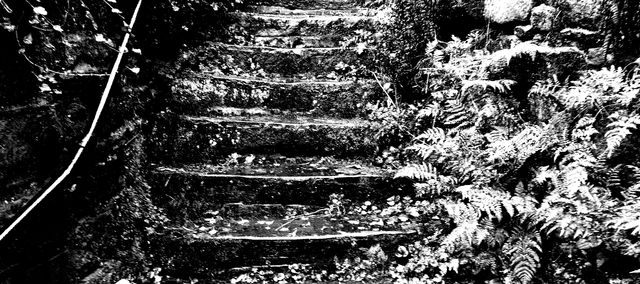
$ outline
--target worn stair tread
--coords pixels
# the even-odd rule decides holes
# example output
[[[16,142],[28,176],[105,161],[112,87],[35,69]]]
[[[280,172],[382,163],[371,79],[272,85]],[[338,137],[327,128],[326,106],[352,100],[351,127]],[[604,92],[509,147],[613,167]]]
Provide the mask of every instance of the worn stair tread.
[[[221,106],[251,108],[256,107],[307,112],[311,112],[321,115],[348,117],[364,116],[363,105],[383,99],[383,92],[375,80],[331,80],[327,81],[311,80],[286,80],[275,78],[265,78],[207,74],[191,72],[187,72],[174,80],[171,87],[172,93],[169,108],[176,113],[207,115],[207,110],[212,107]]]
[[[339,51],[355,51],[359,48],[355,47],[276,47],[257,45],[244,45],[236,44],[216,43],[216,45],[232,50],[247,52],[262,52],[285,53],[301,54],[322,53],[329,53]],[[369,46],[360,48],[363,50],[368,50],[375,49],[372,47],[367,47]]]
[[[304,237],[322,239],[334,238],[338,235],[363,234],[362,236],[373,235],[377,232],[404,232],[417,229],[406,223],[402,223],[374,214],[364,214],[349,212],[343,205],[337,206],[319,206],[292,204],[288,205],[280,204],[254,204],[230,203],[222,206],[219,211],[210,211],[204,214],[208,217],[191,222],[179,228],[191,231],[201,237],[223,238],[230,239]]]
[[[205,216],[208,216],[212,218],[220,217],[226,220],[240,220],[244,219],[255,220],[278,219],[283,219],[294,216],[308,215],[323,211],[328,207],[315,205],[291,204],[247,204],[240,202],[223,204],[221,208],[217,211],[211,211],[205,212]]]
[[[179,173],[204,177],[229,177],[263,179],[307,180],[318,179],[332,179],[362,177],[376,177],[389,176],[392,171],[373,166],[365,161],[353,159],[337,159],[330,157],[288,157],[277,155],[238,155],[232,160],[233,164],[229,165],[228,161],[220,165],[198,164],[194,164],[176,167],[159,166],[155,169],[159,172],[170,173]],[[246,164],[247,159],[252,162]]]
[[[352,81],[358,78],[372,78],[370,72],[365,72],[366,66],[375,65],[375,51],[369,47],[330,47],[310,48],[304,47],[294,48],[268,47],[253,45],[243,45],[219,43],[206,43],[197,48],[184,53],[182,57],[185,71],[201,72],[205,74],[222,76],[229,75],[231,80],[239,77],[247,79],[267,79],[271,82],[295,83],[296,81],[307,82],[329,82]],[[264,81],[258,83],[263,84]]]
[[[371,80],[316,80],[309,80],[293,78],[269,78],[252,76],[228,75],[220,74],[216,72],[203,72],[199,73],[189,73],[186,77],[194,76],[197,77],[204,77],[218,80],[233,81],[248,83],[272,85],[293,86],[313,85],[324,86],[341,86],[352,85],[361,82],[374,82]]]
[[[312,223],[308,220],[303,220],[297,224],[291,223],[295,230],[288,229],[278,232],[262,227],[262,231],[258,226],[270,226],[267,224],[277,225],[287,223],[281,220],[278,224],[272,220],[257,221],[253,222],[246,220],[240,220],[241,224],[236,224],[245,228],[243,230],[238,227],[234,227],[237,231],[231,231],[231,228],[226,228],[230,231],[219,231],[213,227],[202,226],[198,228],[190,228],[182,227],[166,228],[168,234],[178,234],[188,238],[192,238],[202,240],[214,240],[275,242],[309,241],[320,240],[334,240],[338,241],[346,239],[364,239],[387,236],[411,235],[417,232],[413,230],[359,230],[355,229],[348,231],[335,230],[338,222],[317,223],[327,228],[327,233],[318,232],[313,230],[318,228],[310,228],[303,226]],[[342,224],[350,224],[346,222]],[[329,227],[325,225],[335,226]]]
[[[331,35],[340,34],[346,37],[361,35],[364,30],[375,34],[378,31],[381,25],[385,24],[385,17],[374,15],[361,15],[357,14],[349,15],[310,15],[288,14],[269,14],[249,12],[237,12],[233,15],[239,20],[233,24],[236,29],[240,30],[244,30],[243,33],[248,36],[310,36]]]
[[[325,115],[320,115],[311,111],[299,111],[276,109],[260,107],[250,107],[246,108],[221,106],[207,108],[206,114],[211,116],[224,117],[264,117],[278,117],[291,118],[298,117],[319,118],[328,117]]]
[[[342,35],[324,35],[320,36],[256,36],[247,41],[243,41],[238,45],[249,45],[273,47],[278,47],[282,48],[291,47],[343,47],[349,45],[349,40]]]
[[[253,5],[275,6],[279,6],[286,7],[292,9],[348,9],[355,8],[359,7],[358,2],[354,0],[290,0],[257,0],[252,2]]]
[[[368,20],[381,21],[380,17],[375,15],[354,13],[348,14],[286,14],[251,12],[235,12],[235,15],[242,17],[248,17],[258,19],[284,21],[294,24],[301,21],[316,22],[322,22],[326,23],[329,22],[342,21],[352,23],[364,20]]]
[[[299,116],[291,117],[284,115],[258,116],[252,116],[220,117],[198,116],[182,115],[182,119],[198,124],[221,124],[244,125],[267,125],[287,127],[312,127],[316,126],[320,127],[343,128],[353,128],[368,127],[373,123],[363,119],[356,118],[350,119],[344,119],[328,117]]]
[[[357,15],[372,16],[376,15],[379,11],[374,9],[370,9],[357,7],[352,7],[344,9],[291,9],[286,7],[280,6],[266,6],[251,6],[244,9],[250,12],[264,14],[292,15],[313,15],[320,16],[324,15],[339,16],[341,15],[346,16]]]

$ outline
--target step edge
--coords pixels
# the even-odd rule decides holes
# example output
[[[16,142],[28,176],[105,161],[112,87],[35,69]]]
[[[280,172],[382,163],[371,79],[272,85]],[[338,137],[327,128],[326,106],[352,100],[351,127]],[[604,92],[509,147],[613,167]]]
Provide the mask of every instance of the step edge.
[[[190,75],[197,77],[214,79],[218,80],[235,81],[247,83],[258,83],[270,85],[279,85],[290,86],[309,85],[342,86],[355,84],[359,81],[368,81],[366,80],[351,80],[347,81],[339,80],[328,81],[308,80],[301,80],[283,81],[282,79],[272,78],[248,77],[244,77],[232,75],[228,75],[216,74],[218,72],[212,71],[205,71],[197,73],[191,73]]]
[[[312,236],[298,236],[276,237],[241,236],[222,236],[199,238],[203,240],[218,241],[259,241],[278,242],[301,241],[316,241],[329,240],[354,239],[362,239],[374,237],[395,236],[400,236],[417,234],[419,232],[410,230],[411,231],[365,231],[349,233],[345,232],[340,234],[320,235]]]
[[[221,46],[233,51],[244,52],[253,52],[256,50],[267,50],[276,52],[281,53],[286,53],[297,54],[302,53],[307,51],[324,53],[328,53],[334,51],[350,51],[357,52],[359,48],[355,47],[310,47],[292,48],[278,47],[255,45],[242,45],[238,44],[216,43],[216,45]],[[374,50],[377,48],[369,47],[360,48],[360,49],[367,50]]]
[[[305,127],[314,126],[344,128],[352,128],[365,127],[371,125],[371,122],[366,120],[344,119],[335,119],[330,122],[303,122],[297,123],[293,122],[265,121],[257,121],[238,119],[233,118],[243,116],[225,116],[221,117],[203,116],[180,115],[181,119],[196,123],[213,124],[240,124],[263,125],[277,125],[284,126]],[[261,116],[265,118],[270,116]]]
[[[381,174],[369,174],[347,175],[338,175],[324,176],[320,175],[304,176],[288,176],[266,175],[247,175],[225,174],[220,174],[206,173],[194,171],[182,170],[178,170],[174,168],[162,167],[158,167],[154,171],[161,174],[181,174],[209,178],[221,178],[219,179],[228,178],[246,179],[269,180],[297,181],[318,180],[324,180],[322,179],[330,180],[343,179],[366,178],[383,178],[387,176]]]

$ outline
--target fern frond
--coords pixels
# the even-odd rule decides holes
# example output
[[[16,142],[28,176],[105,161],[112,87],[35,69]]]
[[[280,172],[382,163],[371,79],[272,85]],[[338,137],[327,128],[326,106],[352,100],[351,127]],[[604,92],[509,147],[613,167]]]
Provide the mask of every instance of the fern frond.
[[[556,97],[557,90],[558,90],[562,87],[560,83],[556,77],[550,78],[536,82],[532,87],[528,93],[533,94],[539,95],[543,97]]]
[[[443,124],[452,126],[461,124],[465,122],[470,122],[471,115],[468,110],[463,103],[458,100],[447,100],[446,105],[444,111],[445,116],[443,120]]]
[[[424,107],[424,108],[420,109],[417,115],[418,120],[419,119],[428,118],[436,119],[441,112],[442,112],[442,108],[440,104],[436,102],[432,102]]]
[[[448,215],[452,218],[454,223],[458,225],[466,223],[477,223],[481,216],[481,212],[474,206],[469,204],[457,202],[455,203],[449,202],[444,204],[444,208],[446,209]]]
[[[512,199],[510,194],[496,189],[474,185],[465,185],[454,189],[458,192],[462,194],[463,199],[467,200],[470,204],[486,215],[490,219],[494,218],[500,222],[505,217],[503,213],[507,212],[507,217],[514,217],[518,211],[524,211],[525,206],[529,206],[530,202],[528,202],[523,199]]]
[[[508,139],[508,133],[506,129],[502,128],[497,128],[496,126],[497,129],[485,134],[485,137],[489,143],[495,143],[500,141],[504,141]]]
[[[515,160],[522,161],[539,150],[539,144],[543,135],[543,129],[537,126],[527,126],[515,136],[509,140],[503,141],[498,141],[489,145],[487,160],[492,163],[499,161]]]
[[[513,237],[517,239],[512,244],[508,246],[507,253],[510,256],[511,272],[512,277],[524,284],[531,282],[537,270],[540,266],[540,256],[542,253],[542,248],[540,244],[541,243],[539,235],[535,234],[525,234],[527,235],[518,234]]]
[[[411,164],[401,169],[395,174],[394,178],[407,178],[412,180],[421,181],[425,181],[433,179],[437,180],[438,176],[437,170],[430,164]]]
[[[617,213],[618,217],[608,221],[606,224],[611,228],[617,231],[626,231],[632,235],[636,236],[640,235],[640,207],[636,204],[632,204],[620,208]]]
[[[510,92],[512,88],[517,82],[513,80],[494,80],[496,81],[488,80],[472,80],[470,81],[464,81],[460,93],[463,99],[463,101],[466,96],[467,92],[470,88],[476,87],[480,87],[484,91],[490,88],[493,91],[500,94],[506,94]]]
[[[605,133],[605,138],[607,143],[607,147],[605,153],[609,159],[619,147],[627,136],[631,134],[631,130],[635,130],[640,122],[640,115],[635,114],[630,116],[617,114],[610,115],[609,119],[615,120],[606,126],[610,129]]]
[[[436,145],[430,145],[421,143],[419,144],[415,144],[410,146],[405,149],[405,151],[410,152],[416,153],[419,158],[423,161],[427,161],[434,153],[438,152],[438,148],[440,148]]]
[[[455,228],[446,236],[442,242],[442,248],[445,252],[452,253],[461,250],[473,248],[477,244],[475,235],[477,234],[478,226],[478,222],[466,222],[459,225]]]
[[[446,134],[444,130],[440,128],[434,127],[436,128],[430,128],[426,130],[423,134],[421,134],[414,139],[417,140],[422,140],[429,143],[433,144],[440,143],[445,140],[446,140]]]

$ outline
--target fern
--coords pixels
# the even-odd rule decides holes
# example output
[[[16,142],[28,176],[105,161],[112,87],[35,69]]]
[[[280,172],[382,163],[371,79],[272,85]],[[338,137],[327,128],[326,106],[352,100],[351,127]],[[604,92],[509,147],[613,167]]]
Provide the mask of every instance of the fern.
[[[531,201],[517,197],[513,197],[508,193],[487,187],[482,187],[475,185],[466,185],[456,188],[456,191],[462,194],[463,199],[466,200],[480,212],[484,213],[489,219],[495,218],[498,221],[502,221],[505,216],[505,212],[509,218],[515,217],[517,212],[530,212],[535,207]]]
[[[516,160],[521,162],[534,153],[540,150],[545,145],[540,145],[543,137],[543,129],[537,126],[529,126],[525,128],[515,136],[508,140],[497,141],[490,144],[487,153],[487,160],[491,163],[502,162],[510,160]]]
[[[440,104],[436,102],[432,102],[419,111],[417,117],[418,119],[431,118],[435,120],[439,115],[442,111]]]
[[[471,115],[466,106],[458,100],[448,100],[445,107],[444,111],[445,117],[443,120],[443,124],[451,126],[459,125],[465,123],[469,123]]]
[[[637,204],[632,204],[620,208],[617,213],[619,216],[610,220],[606,223],[609,227],[617,231],[626,231],[632,235],[636,236],[640,236],[640,206]]]
[[[542,254],[542,250],[540,236],[534,233],[524,233],[518,228],[516,228],[516,233],[512,238],[513,240],[506,250],[508,256],[510,256],[511,276],[520,283],[530,283],[534,277],[536,272],[540,266],[540,255]]]
[[[464,81],[460,93],[463,100],[466,96],[469,89],[475,87],[480,87],[484,91],[490,88],[493,91],[500,94],[506,94],[510,92],[512,88],[517,82],[513,80],[498,80],[494,81],[486,80],[473,80],[469,81]]]
[[[612,156],[622,143],[627,136],[631,134],[631,130],[635,130],[640,122],[640,115],[634,114],[630,116],[622,115],[615,113],[608,118],[614,120],[614,121],[607,125],[608,130],[605,134],[606,144],[607,142],[607,147],[604,154],[609,158]]]
[[[428,129],[422,134],[415,138],[417,140],[421,140],[431,144],[435,144],[443,142],[446,138],[446,134],[444,130],[440,128],[431,128],[429,129]]]
[[[411,164],[401,169],[395,174],[394,178],[407,178],[412,180],[421,181],[425,181],[439,178],[438,177],[438,174],[436,169],[430,164]]]

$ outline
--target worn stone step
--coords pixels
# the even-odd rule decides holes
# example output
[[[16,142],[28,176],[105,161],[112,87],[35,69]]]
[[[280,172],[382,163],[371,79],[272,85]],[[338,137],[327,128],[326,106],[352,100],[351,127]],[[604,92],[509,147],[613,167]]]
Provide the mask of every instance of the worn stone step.
[[[230,166],[225,162],[216,165],[158,166],[153,170],[149,179],[154,191],[153,195],[154,203],[165,210],[172,219],[186,221],[202,215],[209,211],[220,211],[227,203],[260,204],[303,204],[309,206],[325,206],[330,202],[332,194],[342,195],[343,199],[353,202],[385,202],[388,197],[396,195],[410,195],[413,191],[407,181],[393,179],[391,172],[373,166],[363,161],[315,157],[299,158],[270,157],[264,156],[254,158],[259,161],[257,165],[245,165],[244,161],[250,155],[239,158],[239,165]]]
[[[358,0],[253,0],[248,2],[248,4],[256,6],[272,6],[276,5],[290,9],[348,9],[357,8],[363,2]]]
[[[377,128],[372,123],[359,119],[345,119],[275,116],[261,117],[251,116],[229,117],[214,117],[180,116],[169,114],[160,114],[152,124],[149,142],[150,157],[155,160],[176,163],[217,162],[223,160],[232,153],[247,154],[266,154],[283,153],[306,156],[321,155],[333,155],[339,157],[363,157],[372,155],[376,148],[375,132]]]
[[[312,205],[292,204],[247,204],[240,202],[228,203],[222,205],[219,211],[208,211],[210,218],[220,218],[220,220],[250,220],[254,223],[258,221],[280,219],[285,219],[289,217],[305,215],[326,210],[325,206]],[[269,222],[261,222],[253,225],[259,225],[274,224]]]
[[[348,15],[310,15],[270,14],[246,12],[237,12],[233,15],[238,19],[230,28],[235,31],[240,35],[257,36],[304,36],[341,35],[345,37],[356,37],[361,35],[366,31],[370,33],[375,33],[380,29],[383,24],[380,17],[356,14]]]
[[[341,208],[326,206],[264,204],[237,204],[225,204],[220,211],[208,212],[206,218],[199,218],[179,227],[190,228],[205,237],[220,239],[262,239],[292,237],[303,237],[318,238],[328,235],[332,236],[342,233],[350,233],[384,231],[401,231],[411,229],[411,224],[392,221],[375,214],[366,215],[351,213]]]
[[[342,80],[329,80],[325,81],[311,80],[283,80],[248,77],[194,73],[187,73],[181,78],[175,80],[172,87],[172,93],[168,100],[169,109],[178,113],[206,115],[211,108],[221,106],[249,108],[254,107],[261,107],[274,109],[311,112],[317,115],[329,115],[346,118],[360,116],[364,114],[362,106],[368,102],[373,102],[379,100],[383,97],[383,93],[378,83],[374,80],[359,79],[346,81]]]
[[[347,17],[356,15],[363,16],[376,16],[381,12],[378,10],[359,7],[348,7],[345,9],[328,9],[324,8],[312,9],[299,9],[293,8],[293,9],[281,6],[271,6],[260,5],[256,6],[250,6],[245,9],[245,12],[249,12],[259,14],[285,15],[300,16],[345,16]]]
[[[343,47],[356,47],[356,43],[340,35],[326,35],[322,36],[259,36],[253,37],[247,41],[238,42],[238,44],[260,46],[283,48],[312,47],[328,48]],[[233,41],[231,42],[235,43],[237,42]]]
[[[399,243],[404,242],[415,237],[415,231],[368,231],[360,230],[335,232],[323,234],[297,235],[300,230],[283,235],[266,235],[262,236],[244,235],[219,235],[211,234],[207,231],[199,231],[199,228],[187,228],[183,227],[169,229],[159,232],[152,237],[151,247],[154,252],[154,261],[156,266],[163,267],[167,274],[177,277],[184,277],[211,276],[229,273],[233,268],[260,265],[282,265],[298,263],[311,263],[315,266],[331,266],[335,258],[339,259],[362,255],[361,248],[379,244],[390,253],[394,251]]]
[[[307,80],[332,80],[357,77],[362,78],[373,78],[367,67],[376,67],[375,51],[371,49],[343,48],[332,47],[324,48],[286,48],[238,45],[215,43],[208,43],[197,49],[184,53],[182,57],[184,67],[200,72],[206,72],[221,75],[250,75],[257,78],[274,79],[272,78]]]

